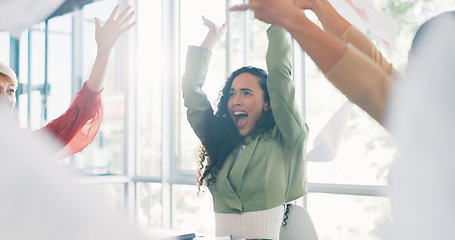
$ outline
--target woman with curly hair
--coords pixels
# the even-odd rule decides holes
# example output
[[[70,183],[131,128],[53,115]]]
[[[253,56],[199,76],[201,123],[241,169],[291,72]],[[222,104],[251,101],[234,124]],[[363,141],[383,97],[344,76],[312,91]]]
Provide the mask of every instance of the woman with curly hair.
[[[187,54],[186,68],[182,86],[184,103],[187,108],[187,117],[189,122],[202,144],[200,158],[200,173],[199,186],[206,185],[212,194],[216,221],[216,235],[252,239],[278,239],[286,203],[301,197],[307,192],[304,169],[304,151],[308,132],[308,128],[298,111],[295,102],[295,90],[291,78],[290,41],[282,28],[270,26],[267,32],[269,43],[266,59],[268,74],[263,70],[253,67],[243,67],[233,72],[226,82],[220,94],[217,110],[213,110],[207,96],[201,89],[205,80],[211,54],[211,49],[224,33],[226,26],[219,27],[204,17],[204,24],[210,29],[201,47],[189,46]]]

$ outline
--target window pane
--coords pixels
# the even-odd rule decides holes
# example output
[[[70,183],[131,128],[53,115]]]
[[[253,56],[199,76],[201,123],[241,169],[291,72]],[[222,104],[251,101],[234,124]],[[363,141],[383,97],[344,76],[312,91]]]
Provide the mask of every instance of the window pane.
[[[308,162],[308,181],[322,183],[355,184],[378,185],[386,185],[386,178],[390,164],[396,151],[394,146],[391,143],[389,135],[385,129],[357,107],[355,107],[348,124],[347,130],[344,136],[336,158],[332,161],[319,163],[312,162]],[[328,80],[324,79],[319,70],[317,70],[311,59],[307,58],[306,64],[307,70],[306,100],[307,116],[307,120],[310,130],[310,134],[307,151],[310,151],[313,146],[312,141],[321,128],[346,100],[346,97],[333,87]]]
[[[71,34],[72,30],[72,14],[70,13],[64,15],[56,17],[53,18],[48,21],[48,26],[50,31],[55,32]]]
[[[28,31],[24,31],[21,35],[19,42],[19,65],[20,65],[19,69],[19,73],[15,73],[18,75],[18,80],[20,84],[28,85]],[[20,127],[24,129],[28,127],[28,119],[27,115],[29,107],[28,104],[28,95],[25,86],[22,90],[23,94],[19,95],[19,97],[17,101],[16,106],[18,110],[18,116]]]
[[[45,35],[43,31],[39,30],[30,30],[29,40],[29,44],[30,48],[24,54],[29,54],[30,58],[30,72],[28,77],[29,79],[28,83],[30,85],[31,91],[29,106],[30,112],[30,129],[37,129],[42,127],[43,122],[41,121],[43,112],[41,92],[39,90],[40,85],[44,84],[45,66],[44,58],[45,54]]]
[[[0,62],[9,65],[10,61],[10,36],[8,32],[0,31],[0,52],[3,54],[0,54]]]
[[[212,199],[211,195],[209,191],[198,194],[198,188],[193,185],[173,185],[173,199],[172,216],[173,220],[172,225],[173,229],[183,230],[187,231],[210,234],[214,235],[215,227]]]
[[[247,38],[251,36],[247,33],[245,28],[251,26],[252,20],[247,18],[248,12],[231,12],[230,15],[231,38],[229,43],[230,43],[229,61],[230,69],[227,69],[228,73],[226,74],[228,75],[232,72],[248,64],[249,60],[248,55],[249,53],[247,48],[251,45],[246,45]]]
[[[110,209],[116,212],[123,214],[125,209],[125,185],[123,184],[97,184],[99,185],[94,185],[95,189],[99,192],[102,198]]]
[[[42,126],[62,115],[68,108],[72,99],[71,92],[72,55],[72,40],[71,36],[72,24],[72,20],[71,15],[65,15],[48,20],[48,64],[47,73],[49,88],[47,103],[47,117],[41,125]],[[42,59],[40,62],[44,62],[44,55]],[[61,30],[66,29],[65,32]]]
[[[249,20],[247,23],[247,27],[249,31],[249,42],[248,40],[249,47],[248,60],[247,65],[249,65],[263,69],[267,71],[266,60],[266,56],[268,45],[268,39],[266,30],[268,29],[269,25],[257,20]],[[231,70],[234,72],[237,68]]]
[[[180,25],[180,46],[181,50],[180,55],[181,66],[179,79],[176,79],[175,89],[177,102],[176,109],[178,110],[176,122],[176,154],[178,161],[177,169],[182,170],[196,171],[197,167],[195,163],[195,155],[201,144],[188,123],[186,117],[186,109],[183,105],[183,100],[181,90],[181,77],[184,72],[184,69],[188,45],[193,45],[200,46],[207,33],[207,28],[202,24],[201,14],[218,25],[225,23],[225,10],[224,2],[220,1],[206,0],[193,0],[191,1],[181,1],[180,12],[181,14]],[[213,104],[217,98],[225,79],[225,57],[224,38],[222,38],[218,44],[214,47],[206,82],[203,89]]]
[[[71,34],[56,32],[53,30],[58,30],[63,26],[67,26],[70,32],[71,28],[71,21],[68,22],[68,19],[71,20],[70,16],[56,18],[48,23],[49,32],[48,41],[48,81],[50,88],[48,99],[48,112],[47,121],[57,118],[67,110],[70,104],[71,98],[71,77],[72,67],[71,51],[72,43]]]
[[[138,117],[137,121],[139,128],[137,141],[138,157],[138,166],[137,171],[139,175],[150,175],[157,176],[161,175],[161,156],[162,144],[161,140],[162,132],[161,128],[162,124],[162,71],[162,66],[161,19],[161,1],[141,0],[137,2],[137,46],[137,57],[138,55],[137,68],[138,83],[137,92],[137,103]]]
[[[366,239],[375,240],[384,239],[384,232],[390,219],[390,203],[389,198],[346,195],[327,194],[313,193],[309,193],[307,200],[307,208],[314,224],[320,240],[362,240]]]
[[[161,190],[161,183],[136,183],[137,191],[137,220],[138,224],[147,228],[158,228],[162,227],[162,210],[161,197],[162,199]]]

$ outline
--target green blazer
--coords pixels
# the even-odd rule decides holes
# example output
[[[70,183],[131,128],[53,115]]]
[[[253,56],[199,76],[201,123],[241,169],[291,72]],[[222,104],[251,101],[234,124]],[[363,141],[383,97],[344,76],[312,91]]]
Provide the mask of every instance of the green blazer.
[[[267,85],[271,101],[271,108],[277,125],[271,130],[255,138],[246,138],[246,147],[238,157],[239,150],[232,152],[226,159],[217,176],[215,183],[209,186],[213,199],[215,213],[238,213],[263,210],[273,208],[303,196],[307,192],[304,165],[304,155],[308,129],[297,109],[295,102],[295,89],[291,78],[290,41],[283,29],[272,26],[267,31],[269,42],[266,59],[268,74]],[[186,67],[182,85],[184,104],[187,108],[187,118],[195,133],[201,138],[206,130],[205,119],[211,119],[206,115],[213,115],[214,113],[205,93],[201,89],[205,80],[211,54],[209,50],[199,47],[189,46],[187,54]]]

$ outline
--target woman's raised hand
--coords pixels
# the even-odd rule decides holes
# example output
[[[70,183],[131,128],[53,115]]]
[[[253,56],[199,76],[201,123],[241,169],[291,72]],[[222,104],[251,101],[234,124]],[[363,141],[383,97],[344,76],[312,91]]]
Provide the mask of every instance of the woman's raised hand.
[[[214,23],[210,20],[202,16],[202,19],[204,24],[209,30],[206,37],[201,45],[201,47],[208,48],[206,49],[212,50],[214,46],[221,38],[225,33],[226,31],[226,24],[222,24],[222,25],[223,26],[219,27]]]
[[[247,4],[243,4],[234,6],[229,8],[230,11],[240,11],[253,10],[255,18],[270,24],[279,26],[283,27],[286,25],[295,25],[292,19],[289,18],[293,11],[296,11],[300,13],[301,9],[294,5],[295,0],[250,0]]]
[[[126,7],[117,17],[117,13],[119,9],[119,4],[113,10],[110,16],[102,26],[99,19],[95,17],[95,38],[97,45],[97,55],[91,72],[87,82],[88,87],[93,91],[98,92],[102,90],[104,86],[105,77],[110,54],[119,37],[134,26],[136,22],[129,23],[136,12],[131,11],[131,6]]]
[[[113,10],[110,15],[106,21],[102,26],[99,18],[95,17],[95,39],[98,47],[98,51],[109,50],[113,48],[119,37],[133,27],[137,23],[134,21],[129,23],[133,17],[136,11],[131,11],[131,6],[126,7],[121,13],[117,16],[120,6],[118,4]]]

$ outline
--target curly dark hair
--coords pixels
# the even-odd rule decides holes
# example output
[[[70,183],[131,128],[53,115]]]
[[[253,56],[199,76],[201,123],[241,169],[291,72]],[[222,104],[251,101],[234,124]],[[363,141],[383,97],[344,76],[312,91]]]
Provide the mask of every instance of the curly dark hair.
[[[216,181],[216,177],[223,164],[226,157],[243,143],[243,138],[231,118],[228,109],[229,94],[233,80],[241,74],[248,73],[258,77],[259,84],[264,93],[264,101],[270,103],[270,98],[267,87],[267,74],[263,69],[247,66],[234,71],[226,81],[224,86],[219,95],[219,99],[217,105],[217,110],[213,118],[208,121],[207,132],[210,134],[205,138],[199,151],[198,159],[198,186],[201,187],[204,183],[208,186],[212,184]],[[270,110],[264,112],[260,119],[257,121],[256,126],[250,135],[257,136],[271,129],[275,126],[275,120],[272,111]]]

